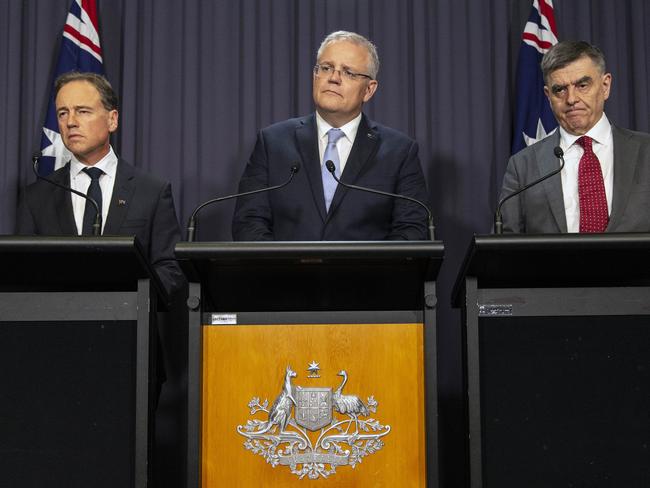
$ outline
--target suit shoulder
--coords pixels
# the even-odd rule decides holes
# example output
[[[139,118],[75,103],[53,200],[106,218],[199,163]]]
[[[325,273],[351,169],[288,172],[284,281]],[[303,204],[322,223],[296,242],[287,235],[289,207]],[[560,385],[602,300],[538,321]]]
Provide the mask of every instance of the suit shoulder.
[[[539,144],[543,141],[539,141],[532,145],[525,147],[516,153],[511,155],[511,160],[524,160],[534,156],[536,150],[533,146],[536,144]]]
[[[369,120],[368,123],[370,129],[375,131],[384,139],[413,143],[417,142],[413,138],[400,131],[390,127]]]
[[[298,128],[310,123],[310,119],[314,116],[303,116],[305,117],[300,117],[288,119],[283,121],[277,122],[268,126],[264,128],[260,131],[266,135],[272,135],[282,134],[293,131]]]
[[[648,133],[622,128],[617,126],[613,126],[612,129],[614,133],[618,132],[622,136],[628,138],[632,138],[636,139],[643,144],[650,144],[650,134]]]
[[[549,135],[549,136],[533,144],[522,149],[510,157],[514,160],[527,160],[533,158],[538,158],[555,157],[554,152],[555,147],[559,144],[559,136],[553,135]]]
[[[25,187],[25,191],[30,194],[37,193],[44,191],[53,191],[56,187],[50,183],[41,179],[37,179],[37,180],[29,184]],[[69,166],[66,165],[47,175],[47,178],[57,183],[67,185],[68,183]]]
[[[367,129],[370,137],[378,137],[381,142],[391,147],[398,148],[405,150],[410,150],[414,147],[418,147],[417,141],[400,131],[390,127],[368,120],[368,125]],[[360,125],[359,130],[360,131],[364,128]],[[361,134],[357,133],[357,137]]]
[[[161,188],[168,185],[169,183],[148,172],[147,172],[140,168],[136,167],[125,161],[120,159],[118,167],[118,172],[122,172],[125,177],[135,179],[139,183],[148,185],[154,187]]]

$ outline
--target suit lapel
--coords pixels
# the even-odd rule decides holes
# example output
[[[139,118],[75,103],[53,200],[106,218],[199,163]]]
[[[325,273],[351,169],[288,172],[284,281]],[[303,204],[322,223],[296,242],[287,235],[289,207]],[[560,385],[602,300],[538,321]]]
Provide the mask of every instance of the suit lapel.
[[[315,113],[301,121],[295,132],[296,139],[298,147],[302,160],[302,165],[307,175],[310,185],[315,204],[324,223],[326,219],[327,213],[325,208],[323,187],[318,142],[318,136],[315,115]]]
[[[117,235],[126,217],[128,206],[131,202],[135,187],[133,168],[122,160],[119,160],[116,172],[116,177],[110,202],[107,220],[105,224],[103,234],[108,235]]]
[[[58,188],[55,191],[55,205],[59,226],[63,235],[78,235],[72,204],[72,197],[71,192]],[[64,171],[56,172],[51,176],[52,180],[69,188],[71,182],[70,173],[70,163],[68,162],[65,167]]]
[[[561,182],[561,176],[558,174],[542,182],[547,198],[550,209],[560,233],[567,233],[567,226],[562,187]],[[560,163],[554,153],[554,148],[560,144],[560,134],[558,129],[554,134],[548,137],[546,143],[539,145],[536,153],[539,169],[538,178],[557,169]]]
[[[638,155],[640,148],[639,143],[632,138],[628,137],[616,127],[612,125],[613,149],[614,149],[612,207],[609,223],[606,230],[614,230],[618,221],[621,218],[626,207],[629,196],[629,190],[631,186],[637,163],[639,159]]]
[[[365,115],[362,116],[354,142],[343,172],[341,176],[342,181],[349,184],[354,184],[365,165],[369,162],[379,146],[380,138],[374,126],[369,123]],[[338,184],[331,204],[329,215],[332,215],[334,210],[338,207],[348,190],[348,189]]]

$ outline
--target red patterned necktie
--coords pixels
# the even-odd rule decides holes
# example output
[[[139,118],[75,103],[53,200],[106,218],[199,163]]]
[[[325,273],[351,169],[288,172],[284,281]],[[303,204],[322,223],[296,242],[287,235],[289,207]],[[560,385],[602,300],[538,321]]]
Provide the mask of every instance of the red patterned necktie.
[[[580,214],[580,233],[597,233],[604,232],[608,223],[608,209],[602,172],[600,163],[592,148],[592,138],[585,136],[581,136],[576,142],[583,147],[584,151],[579,163],[578,176],[578,183]]]

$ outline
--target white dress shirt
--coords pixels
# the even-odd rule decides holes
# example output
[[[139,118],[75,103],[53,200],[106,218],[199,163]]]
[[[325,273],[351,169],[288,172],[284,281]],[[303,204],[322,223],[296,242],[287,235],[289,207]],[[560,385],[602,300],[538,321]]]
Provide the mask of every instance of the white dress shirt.
[[[579,162],[584,152],[583,148],[576,142],[581,136],[571,135],[560,127],[560,146],[564,152],[565,166],[561,173],[563,195],[568,233],[579,233],[580,215],[578,184],[578,172]],[[601,118],[592,129],[585,134],[593,139],[592,149],[600,162],[604,182],[608,211],[611,215],[611,207],[613,188],[613,141],[611,125],[604,113]]]
[[[93,166],[102,170],[105,173],[99,178],[99,182],[102,194],[102,234],[106,221],[114,185],[118,161],[117,157],[110,146],[108,154]],[[78,161],[76,157],[73,155],[70,162],[70,180],[71,188],[86,194],[91,182],[91,178],[82,170],[88,166]],[[74,216],[78,234],[82,235],[83,220],[86,204],[86,199],[72,193],[72,204]]]
[[[339,154],[340,174],[342,175],[348,158],[351,151],[362,116],[361,112],[357,117],[339,128],[345,134],[336,142],[336,148]],[[323,158],[328,142],[328,131],[333,127],[329,124],[316,112],[316,118],[318,134],[319,152],[321,167],[324,163]]]

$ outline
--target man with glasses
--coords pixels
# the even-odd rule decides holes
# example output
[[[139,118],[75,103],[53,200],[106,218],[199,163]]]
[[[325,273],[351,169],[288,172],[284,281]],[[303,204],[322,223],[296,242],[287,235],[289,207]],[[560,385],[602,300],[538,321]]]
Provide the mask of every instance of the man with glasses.
[[[363,36],[352,32],[338,31],[327,36],[320,46],[313,72],[313,97],[317,112],[308,116],[277,123],[260,131],[255,147],[240,182],[239,193],[281,184],[288,179],[293,165],[300,163],[300,170],[287,188],[238,198],[233,221],[233,238],[240,241],[273,240],[286,241],[343,240],[410,240],[427,239],[427,213],[418,205],[407,201],[346,188],[336,182],[325,163],[332,161],[336,175],[345,183],[400,194],[426,202],[427,193],[418,155],[418,144],[403,134],[369,120],[362,112],[362,106],[372,98],[378,86],[377,77],[379,62],[375,46]]]

